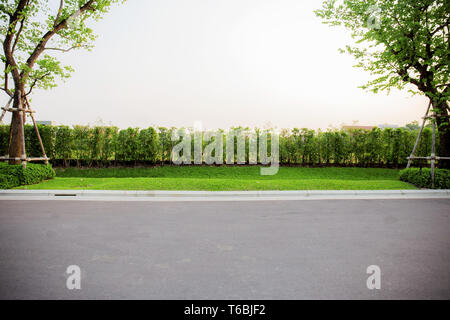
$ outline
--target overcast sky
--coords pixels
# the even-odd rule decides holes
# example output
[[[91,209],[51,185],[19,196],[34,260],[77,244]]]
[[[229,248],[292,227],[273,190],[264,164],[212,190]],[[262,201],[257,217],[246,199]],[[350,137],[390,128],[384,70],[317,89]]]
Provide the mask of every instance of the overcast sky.
[[[362,70],[351,67],[355,63],[350,56],[338,53],[338,49],[351,41],[346,30],[324,26],[312,11],[321,6],[321,0],[129,0],[125,4],[114,8],[95,28],[99,36],[93,52],[77,51],[64,54],[63,62],[72,65],[76,71],[72,77],[51,91],[35,91],[32,103],[39,120],[52,120],[60,124],[113,124],[120,127],[177,126],[192,126],[195,121],[201,121],[206,128],[225,128],[238,125],[263,127],[269,125],[280,128],[304,127],[323,128],[345,124],[375,125],[386,123],[401,125],[419,119],[424,113],[427,102],[422,96],[413,97],[406,91],[393,91],[389,96],[384,93],[375,95],[357,88],[369,79],[369,75]]]

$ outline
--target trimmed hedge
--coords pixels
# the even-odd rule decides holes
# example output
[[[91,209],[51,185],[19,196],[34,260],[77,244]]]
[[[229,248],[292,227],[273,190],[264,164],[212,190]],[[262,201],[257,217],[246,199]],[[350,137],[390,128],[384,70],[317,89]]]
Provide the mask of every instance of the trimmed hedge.
[[[6,163],[0,163],[0,189],[7,189],[16,187],[22,185],[27,185],[39,183],[43,180],[51,179],[55,177],[55,172],[51,166],[51,165],[36,164],[28,163],[25,169],[20,165],[10,165]]]
[[[7,174],[0,173],[0,189],[8,189],[13,188],[20,185],[20,181],[18,176],[11,175]]]
[[[286,165],[339,166],[382,167],[405,167],[419,130],[411,130],[403,128],[393,129],[388,128],[384,129],[374,128],[370,131],[357,129],[347,130],[330,129],[326,131],[294,128],[281,130],[280,137],[280,164]],[[141,162],[147,164],[170,163],[172,147],[177,143],[171,141],[172,134],[177,128],[152,127],[144,129],[134,128],[120,129],[113,126],[54,126],[38,125],[47,154],[51,159],[53,165],[101,166],[114,165],[122,163],[137,164]],[[41,156],[41,151],[34,129],[31,125],[25,125],[26,149],[28,156]],[[431,154],[431,128],[425,128],[416,155],[427,156]],[[9,132],[9,125],[0,125],[0,155],[6,155]],[[226,134],[224,132],[224,159],[226,154],[225,150]],[[255,132],[259,129],[240,128],[249,131]],[[246,153],[248,156],[248,138],[246,144]]]
[[[431,188],[431,172],[430,168],[423,168],[421,169],[417,168],[411,168],[400,171],[400,180],[411,183],[418,187],[423,188]],[[444,169],[435,169],[435,189],[450,189],[450,170]]]

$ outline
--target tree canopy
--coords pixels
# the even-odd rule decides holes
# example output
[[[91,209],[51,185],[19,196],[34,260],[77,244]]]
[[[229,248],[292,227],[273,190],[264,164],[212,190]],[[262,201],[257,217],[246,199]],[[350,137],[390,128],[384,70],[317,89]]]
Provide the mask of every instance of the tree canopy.
[[[403,89],[408,83],[413,85],[409,87],[412,92],[425,94],[437,103],[450,100],[449,66],[450,56],[449,24],[450,18],[450,0],[345,0],[339,2],[335,0],[328,0],[323,3],[323,7],[314,12],[327,24],[334,26],[342,26],[350,30],[355,43],[341,50],[354,56],[357,61],[356,66],[370,72],[374,78],[361,87],[376,92],[393,88]]]
[[[68,78],[73,70],[70,66],[61,64],[57,53],[66,52],[83,48],[90,49],[96,37],[89,25],[90,20],[99,20],[110,8],[113,3],[122,2],[126,0],[56,0],[52,1],[44,0],[0,0],[0,32],[3,37],[3,52],[0,56],[4,65],[4,71],[0,76],[3,84],[0,88],[13,99],[13,108],[8,110],[13,112],[11,120],[9,145],[7,158],[11,164],[20,162],[25,163],[26,159],[24,129],[26,107],[28,103],[27,96],[37,87],[47,89],[56,86],[57,80]]]
[[[449,115],[450,85],[449,76],[450,54],[449,24],[450,18],[450,0],[345,0],[341,1],[331,0],[325,0],[322,8],[315,11],[316,15],[323,19],[324,23],[333,26],[342,26],[349,30],[355,40],[352,45],[348,45],[340,51],[350,53],[357,61],[356,67],[360,67],[369,72],[374,77],[361,87],[375,92],[382,91],[389,91],[393,88],[403,89],[407,85],[411,92],[424,94],[429,98],[436,121],[439,133],[439,155],[443,157],[450,157],[450,128]],[[441,159],[438,164],[444,168],[450,168],[450,161]]]
[[[58,79],[66,79],[73,71],[72,67],[62,64],[58,57],[57,52],[66,52],[84,48],[90,50],[96,37],[89,24],[89,20],[99,20],[110,9],[112,4],[124,0],[61,0],[57,1],[39,0],[0,0],[0,32],[3,37],[3,52],[0,56],[4,64],[4,72],[0,75],[3,82],[1,89],[11,96],[21,83],[28,94],[36,87],[47,89],[55,86]],[[15,85],[11,85],[11,79]]]

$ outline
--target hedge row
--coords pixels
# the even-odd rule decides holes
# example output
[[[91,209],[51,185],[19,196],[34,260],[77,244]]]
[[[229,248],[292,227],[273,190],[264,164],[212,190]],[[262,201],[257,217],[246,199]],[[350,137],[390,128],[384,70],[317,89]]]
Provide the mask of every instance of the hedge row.
[[[423,188],[432,188],[431,179],[431,173],[429,168],[408,168],[410,169],[405,169],[400,172],[400,180],[411,183],[418,187]],[[450,189],[450,170],[444,169],[435,169],[435,189]]]
[[[418,133],[416,130],[402,129],[383,129],[375,128],[369,131],[361,130],[338,130],[318,131],[303,129],[282,130],[280,134],[280,163],[290,165],[342,165],[394,167],[405,165]],[[137,162],[154,163],[170,163],[171,151],[175,143],[171,141],[172,132],[177,128],[156,128],[151,127],[147,129],[129,128],[120,130],[116,127],[60,126],[39,126],[40,131],[47,154],[51,158],[53,164],[102,165],[115,161],[123,163]],[[34,156],[41,156],[40,147],[33,126],[26,125],[26,141],[27,155]],[[431,153],[431,132],[430,128],[425,128],[418,150],[417,155],[426,156]],[[0,154],[6,154],[9,134],[9,126],[0,124]]]
[[[25,169],[20,165],[9,165],[6,163],[0,163],[0,189],[7,189],[16,187],[22,185],[26,185],[35,184],[45,180],[54,178],[55,172],[50,165],[36,164],[28,163]]]

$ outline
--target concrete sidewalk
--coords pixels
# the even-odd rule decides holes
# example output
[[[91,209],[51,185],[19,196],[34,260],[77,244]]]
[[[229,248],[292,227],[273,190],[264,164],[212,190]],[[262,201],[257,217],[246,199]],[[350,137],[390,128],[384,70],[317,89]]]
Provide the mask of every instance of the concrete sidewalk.
[[[159,191],[155,190],[151,191],[95,190],[0,190],[0,200],[88,200],[97,201],[101,200],[106,201],[228,201],[291,200],[314,200],[383,199],[427,199],[431,198],[450,199],[450,190],[430,190],[425,189],[421,190],[309,190],[287,191]]]

